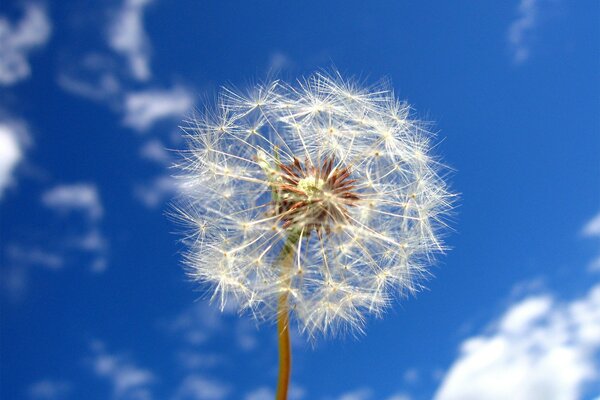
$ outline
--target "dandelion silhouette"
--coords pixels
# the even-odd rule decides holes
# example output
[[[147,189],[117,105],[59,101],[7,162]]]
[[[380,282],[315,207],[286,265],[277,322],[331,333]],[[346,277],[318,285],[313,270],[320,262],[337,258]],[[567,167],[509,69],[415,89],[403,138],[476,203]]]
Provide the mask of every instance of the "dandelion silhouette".
[[[189,145],[179,166],[183,199],[175,206],[177,214],[191,227],[185,241],[190,246],[184,258],[190,275],[196,281],[210,284],[212,297],[222,308],[230,300],[260,320],[277,320],[280,343],[280,373],[276,399],[286,399],[290,370],[289,326],[291,317],[308,336],[334,334],[341,330],[362,331],[367,314],[380,315],[396,295],[414,292],[435,254],[445,250],[439,234],[451,206],[452,196],[439,172],[441,166],[431,154],[431,135],[418,120],[412,119],[409,105],[396,99],[392,91],[383,84],[363,89],[353,81],[345,80],[338,74],[317,73],[292,85],[277,81],[258,85],[245,94],[229,89],[223,89],[214,108],[193,119],[186,128]]]

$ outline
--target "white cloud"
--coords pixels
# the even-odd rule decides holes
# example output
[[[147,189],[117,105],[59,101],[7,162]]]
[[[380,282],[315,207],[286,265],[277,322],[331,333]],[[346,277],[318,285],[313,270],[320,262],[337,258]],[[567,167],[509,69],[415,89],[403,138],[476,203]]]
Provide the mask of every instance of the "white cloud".
[[[14,170],[22,159],[24,151],[23,140],[24,127],[20,124],[13,122],[8,122],[0,122],[0,199],[1,201],[5,189],[13,182],[13,178]]]
[[[20,265],[7,265],[0,268],[0,295],[4,296],[13,303],[18,303],[25,297],[28,287],[28,279],[29,279],[26,268]]]
[[[290,57],[284,53],[278,51],[271,54],[269,58],[268,71],[275,73],[282,71],[282,70],[291,68],[294,64]]]
[[[103,53],[96,49],[77,56],[65,62],[57,78],[57,84],[67,92],[108,105],[113,111],[123,114],[123,124],[138,131],[148,130],[157,122],[168,119],[176,120],[193,107],[193,97],[189,89],[181,85],[157,89],[151,73],[150,62],[150,43],[143,25],[143,13],[154,0],[122,0],[121,6],[113,10],[106,32],[106,38],[110,47],[114,52]],[[158,162],[165,163],[167,159],[166,154],[159,154],[156,147],[146,149],[144,156],[151,157]],[[124,56],[129,66],[125,71],[120,66],[122,60]],[[138,81],[144,82],[141,86]]]
[[[95,220],[99,219],[103,213],[103,209],[101,204],[96,186],[91,184],[78,183],[80,184],[60,185],[55,187],[43,194],[42,199],[43,204],[52,209],[65,213],[75,211],[82,212],[87,215],[90,219]]]
[[[30,248],[26,248],[12,244],[7,246],[6,253],[9,259],[20,265],[40,265],[46,268],[54,270],[61,269],[64,265],[65,262],[64,257],[59,254],[49,252],[43,249],[34,247]]]
[[[258,345],[258,341],[256,335],[258,329],[257,328],[256,322],[249,319],[244,318],[236,321],[235,333],[235,337],[237,345],[241,350],[246,351],[251,351],[255,349]]]
[[[583,235],[587,237],[600,238],[600,213],[599,213],[589,221],[586,224],[582,230]],[[592,272],[600,272],[600,255],[598,255],[590,262],[588,266],[588,270]]]
[[[509,26],[507,32],[507,38],[509,49],[513,63],[517,65],[525,62],[530,58],[532,45],[536,38],[537,32],[542,24],[543,20],[556,13],[556,7],[560,0],[520,0],[517,9],[517,15],[515,19]]]
[[[583,233],[585,236],[592,237],[600,237],[600,213],[599,213],[587,223],[586,224],[583,229]]]
[[[93,371],[97,376],[108,380],[112,388],[112,394],[114,399],[132,400],[148,400],[153,398],[151,388],[156,379],[152,372],[144,368],[138,366],[126,356],[107,352],[103,343],[96,342],[91,345],[93,354],[90,361]]]
[[[408,395],[404,393],[398,393],[400,394],[395,394],[388,398],[387,400],[411,400],[411,397]]]
[[[531,326],[531,324],[536,322],[546,316],[552,306],[552,300],[550,296],[540,296],[536,297],[530,297],[511,308],[503,317],[500,323],[500,327],[502,331],[517,335],[525,333]]]
[[[74,240],[70,240],[70,244],[77,248],[91,252],[103,250],[106,246],[106,240],[96,227],[93,227],[90,231]]]
[[[289,389],[288,396],[290,400],[300,400],[305,398],[306,391],[303,387],[292,384],[290,388]]]
[[[93,260],[90,265],[90,271],[96,273],[101,273],[106,270],[108,262],[107,257],[108,241],[97,226],[94,225],[87,228],[87,232],[81,235],[66,240],[66,243],[69,247],[86,252],[93,255]]]
[[[144,158],[155,162],[162,165],[169,165],[172,161],[172,156],[161,141],[157,139],[152,139],[143,145],[140,151],[140,155]]]
[[[403,376],[403,380],[408,383],[413,384],[419,381],[420,376],[419,371],[415,368],[409,368],[404,372]]]
[[[125,0],[122,7],[116,12],[113,20],[109,27],[108,34],[109,45],[117,52],[122,54],[127,58],[130,70],[133,77],[139,80],[148,80],[151,76],[149,60],[150,45],[143,24],[143,13],[146,6],[151,3],[151,0]]]
[[[229,386],[218,381],[206,378],[206,377],[198,375],[191,375],[186,377],[175,394],[174,399],[177,400],[194,400],[198,399],[209,400],[220,400],[225,398],[231,390]]]
[[[57,83],[64,90],[78,96],[97,101],[107,100],[119,93],[120,89],[120,84],[115,76],[111,72],[105,71],[99,73],[94,79],[96,81],[92,81],[79,78],[64,72],[59,75]]]
[[[345,393],[340,396],[339,396],[337,400],[368,400],[372,398],[372,390],[368,388],[362,388],[349,392]]]
[[[258,346],[258,327],[255,321],[246,316],[240,316],[231,308],[225,308],[222,313],[215,304],[210,304],[206,301],[199,301],[187,309],[166,324],[168,330],[173,333],[181,337],[186,344],[190,346],[196,346],[206,344],[212,339],[218,336],[221,337],[226,334],[231,342],[236,344],[236,350],[241,350],[245,352],[249,352],[255,350]],[[226,331],[224,328],[225,324],[230,327]]]
[[[186,349],[177,353],[177,358],[178,364],[187,369],[192,370],[203,368],[211,368],[216,366],[225,364],[226,360],[223,356],[213,353],[201,353],[190,349]]]
[[[28,77],[31,73],[31,68],[27,59],[29,53],[33,50],[43,45],[48,41],[51,31],[51,24],[44,9],[38,4],[30,3],[25,6],[25,14],[19,22],[14,25],[6,18],[0,16],[0,84],[5,85],[12,85]]]
[[[600,270],[600,256],[597,256],[596,258],[591,261],[588,267],[589,271],[595,272],[599,272]]]
[[[581,398],[583,388],[586,383],[599,377],[599,370],[597,354],[600,349],[600,283],[584,297],[570,302],[560,302],[548,295],[529,297],[512,306],[499,320],[491,332],[469,338],[462,343],[460,355],[447,372],[442,383],[435,396],[435,400],[501,400],[509,398],[515,400],[573,400]]]
[[[103,208],[96,186],[88,183],[60,184],[42,194],[42,203],[49,208],[64,215],[76,213],[85,217],[82,221],[70,223],[68,231],[61,234],[62,239],[59,244],[60,252],[63,257],[74,250],[78,252],[84,252],[93,257],[90,267],[91,271],[97,273],[105,271],[107,266],[107,258],[108,242],[102,233],[100,228],[101,218],[103,214]]]
[[[191,94],[180,85],[168,90],[149,90],[125,94],[124,105],[125,118],[124,123],[129,126],[141,131],[146,130],[158,121],[163,119],[179,117],[188,111],[193,106],[193,100]]]
[[[117,109],[123,89],[120,75],[118,69],[118,59],[112,54],[106,54],[95,50],[82,54],[77,54],[64,59],[61,63],[61,70],[58,75],[57,84],[64,90],[74,95],[82,97],[90,100],[107,103],[115,109]]]
[[[273,390],[266,386],[262,386],[248,393],[244,398],[244,400],[271,400],[276,396]],[[291,385],[288,392],[288,396],[289,400],[299,400],[303,399],[305,395],[305,391],[302,387]]]
[[[62,400],[67,398],[71,391],[71,384],[65,381],[60,381],[48,379],[44,379],[35,383],[30,386],[28,391],[29,397],[34,400]]]
[[[155,208],[174,195],[177,187],[176,184],[175,179],[169,176],[161,176],[154,178],[149,184],[138,184],[134,189],[134,193],[137,198],[141,200],[144,205],[149,208]]]
[[[90,270],[95,273],[100,273],[104,272],[107,268],[108,264],[108,259],[104,256],[100,256],[94,260],[90,266]]]
[[[249,393],[245,396],[245,400],[272,400],[275,396],[274,391],[267,387],[261,387]]]
[[[67,232],[59,232],[53,231],[37,232],[43,235],[42,239],[36,236],[34,241],[26,239],[17,243],[13,242],[4,245],[0,250],[6,257],[6,266],[0,269],[0,294],[4,295],[13,302],[20,302],[27,294],[30,270],[35,267],[40,267],[53,271],[60,271],[66,266],[76,263],[80,264],[82,255],[84,260],[89,261],[89,268],[92,273],[103,273],[107,267],[108,242],[99,229],[99,221],[86,219],[82,221],[71,221],[66,225]]]
[[[222,329],[223,323],[222,316],[220,312],[217,308],[210,305],[204,301],[197,301],[194,305],[183,312],[172,321],[168,325],[169,330],[174,333],[180,335],[187,344],[194,345],[202,344]]]
[[[537,23],[540,0],[521,0],[518,7],[518,16],[515,21],[512,22],[508,30],[508,40],[514,64],[519,64],[524,62],[530,57],[530,36]]]

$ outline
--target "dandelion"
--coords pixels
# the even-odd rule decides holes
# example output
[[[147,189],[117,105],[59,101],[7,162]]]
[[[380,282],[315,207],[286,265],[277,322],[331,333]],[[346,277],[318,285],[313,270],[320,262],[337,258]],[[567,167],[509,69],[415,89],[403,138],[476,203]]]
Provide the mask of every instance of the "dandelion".
[[[367,314],[380,315],[396,295],[416,291],[435,255],[445,249],[439,234],[451,205],[452,196],[439,172],[440,164],[431,154],[431,135],[421,122],[412,118],[410,106],[396,99],[393,92],[384,85],[364,88],[335,74],[317,73],[292,85],[277,81],[258,85],[245,94],[223,88],[216,106],[190,122],[187,128],[189,146],[179,167],[183,197],[176,207],[178,215],[192,227],[184,240],[190,245],[185,260],[190,276],[197,281],[210,284],[212,298],[223,308],[230,300],[259,319],[276,319],[280,338],[280,376],[277,399],[285,399],[289,377],[289,326],[291,317],[308,336],[336,333],[341,330],[362,331]]]

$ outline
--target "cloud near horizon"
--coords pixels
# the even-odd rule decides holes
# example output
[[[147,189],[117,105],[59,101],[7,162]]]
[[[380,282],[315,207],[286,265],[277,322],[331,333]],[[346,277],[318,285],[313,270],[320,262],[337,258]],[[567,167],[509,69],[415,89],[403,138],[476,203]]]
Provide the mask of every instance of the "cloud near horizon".
[[[548,294],[527,297],[509,308],[494,324],[490,332],[474,336],[464,340],[460,347],[460,354],[448,370],[435,396],[435,400],[502,400],[506,399],[521,400],[579,400],[586,384],[599,377],[598,353],[600,349],[600,284],[596,284],[585,296],[568,302],[563,302]]]

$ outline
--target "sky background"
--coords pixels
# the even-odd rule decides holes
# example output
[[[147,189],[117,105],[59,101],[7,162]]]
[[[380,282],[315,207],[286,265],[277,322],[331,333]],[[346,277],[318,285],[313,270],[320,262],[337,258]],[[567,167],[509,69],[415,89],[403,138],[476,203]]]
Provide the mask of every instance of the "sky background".
[[[413,105],[419,118],[435,122],[437,152],[453,170],[450,186],[461,195],[448,242],[453,249],[431,269],[433,276],[422,293],[399,302],[381,319],[369,319],[365,335],[318,339],[313,345],[294,334],[292,400],[406,400],[597,399],[600,394],[600,53],[600,2],[588,0],[432,1],[201,1],[133,0],[25,1],[3,0],[0,4],[0,393],[2,399],[262,400],[272,398],[277,370],[277,340],[274,325],[260,325],[229,310],[222,314],[201,298],[199,288],[185,279],[176,229],[165,215],[174,187],[169,171],[174,149],[183,148],[178,124],[195,108],[212,99],[222,84],[244,87],[270,76],[290,80],[332,66],[369,84],[389,78],[398,96]]]

